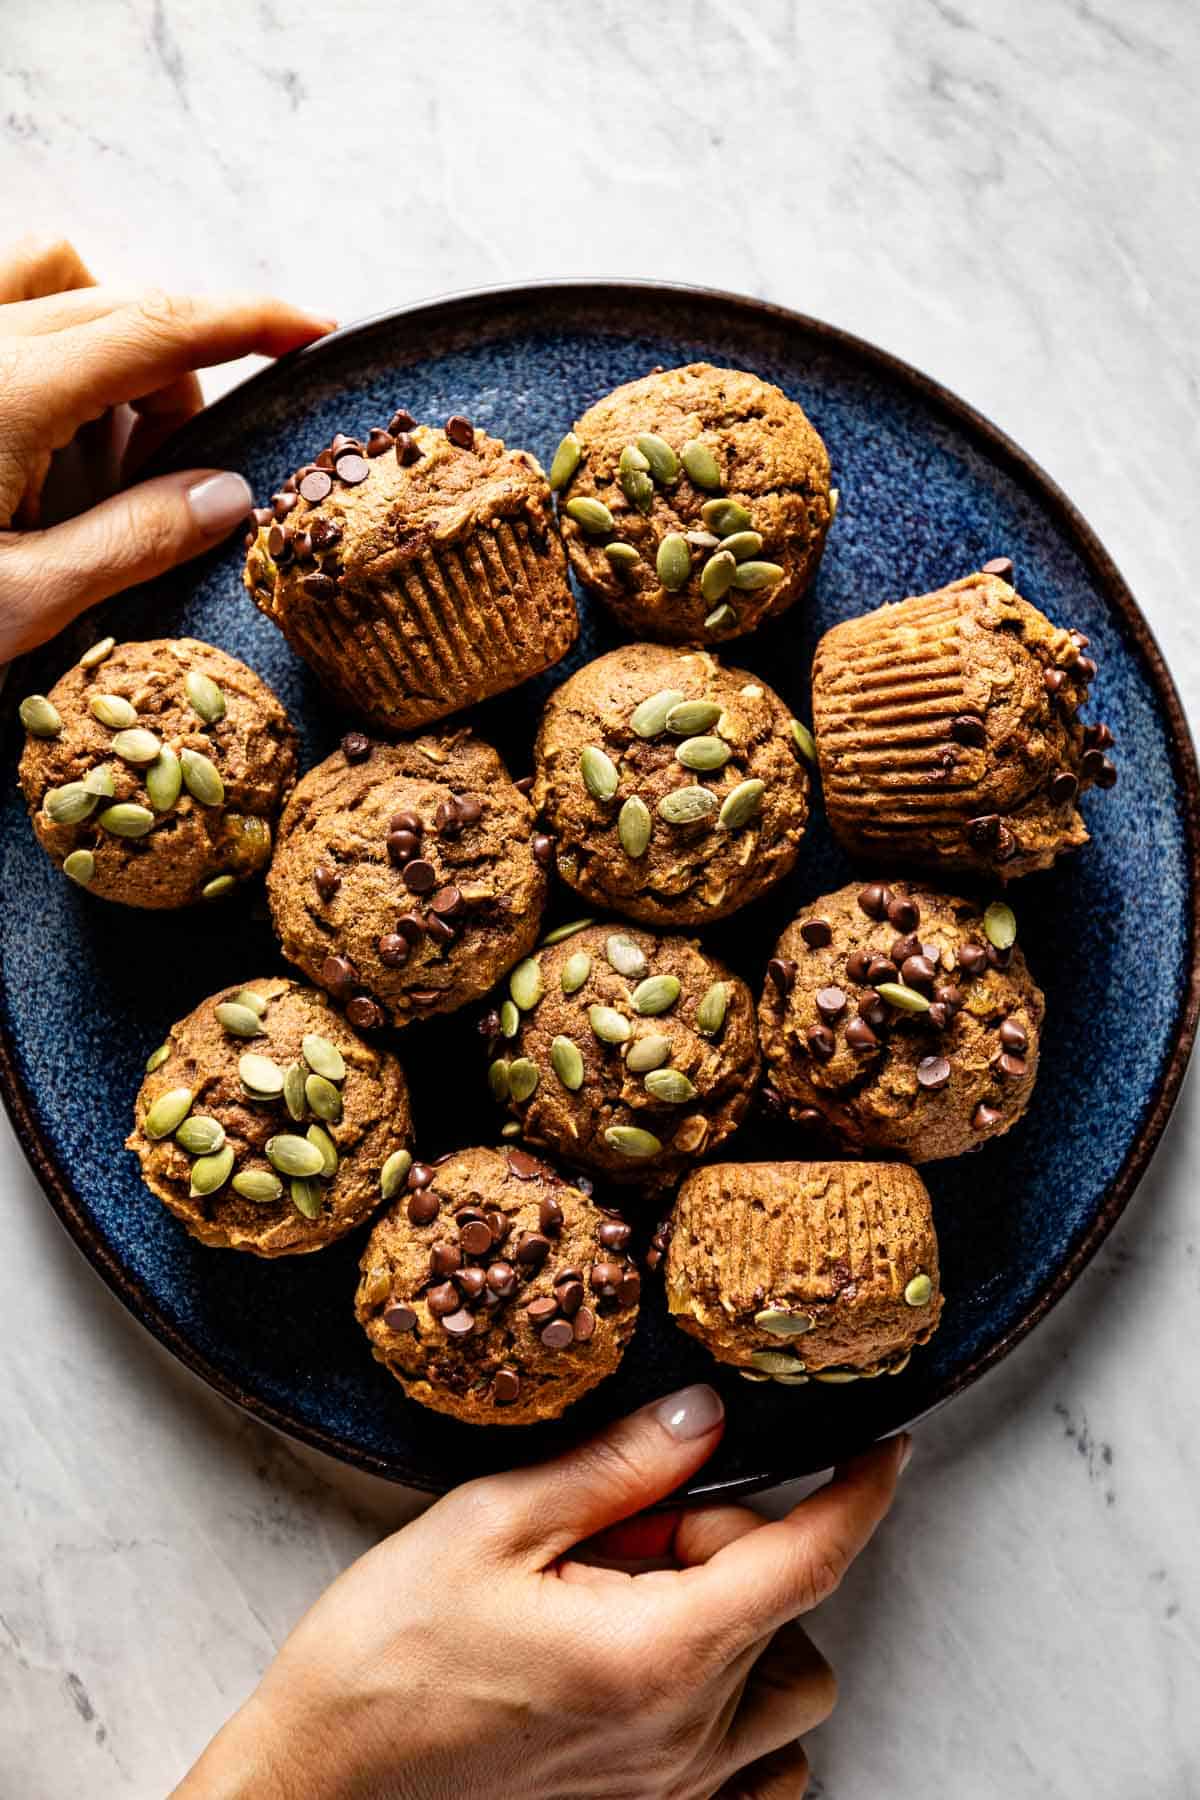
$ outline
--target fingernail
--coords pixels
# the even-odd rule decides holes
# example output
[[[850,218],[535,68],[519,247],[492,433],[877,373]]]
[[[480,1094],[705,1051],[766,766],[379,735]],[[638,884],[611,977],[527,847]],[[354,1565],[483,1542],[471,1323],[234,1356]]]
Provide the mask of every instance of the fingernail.
[[[902,1434],[903,1440],[903,1446],[897,1473],[902,1476],[911,1460],[913,1452],[913,1440],[910,1434]]]
[[[724,1417],[724,1408],[720,1395],[708,1384],[698,1384],[681,1390],[659,1402],[655,1410],[658,1421],[671,1436],[682,1441],[694,1439],[712,1432]]]
[[[254,502],[250,486],[241,475],[231,472],[222,472],[205,477],[187,490],[187,500],[197,527],[206,535],[217,537],[229,531],[248,515]]]

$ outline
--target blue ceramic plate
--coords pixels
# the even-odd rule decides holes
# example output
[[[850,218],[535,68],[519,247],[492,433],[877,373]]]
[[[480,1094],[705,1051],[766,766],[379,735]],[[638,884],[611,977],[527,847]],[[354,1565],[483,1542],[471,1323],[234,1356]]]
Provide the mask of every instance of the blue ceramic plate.
[[[755,1487],[817,1469],[946,1400],[999,1360],[1066,1290],[1126,1204],[1161,1133],[1182,1077],[1196,1022],[1197,769],[1180,703],[1145,620],[1095,537],[1049,480],[990,425],[949,394],[878,350],[805,318],[736,297],[658,286],[579,284],[476,293],[365,322],[257,376],[193,421],[171,448],[173,464],[242,468],[261,497],[338,429],[361,432],[403,404],[422,420],[458,413],[548,462],[561,433],[599,395],[653,367],[703,360],[755,370],[801,400],[829,446],[842,505],[811,601],[728,653],[768,678],[804,718],[812,649],[827,626],[888,600],[934,588],[1000,553],[1015,559],[1021,591],[1052,617],[1086,632],[1100,664],[1093,711],[1116,731],[1120,786],[1083,802],[1094,840],[1082,855],[1015,888],[1022,943],[1049,1002],[1039,1086],[1024,1124],[970,1160],[930,1166],[947,1302],[941,1331],[901,1377],[839,1388],[754,1388],[715,1366],[667,1320],[655,1283],[622,1371],[553,1427],[473,1430],[413,1406],[371,1356],[350,1311],[362,1234],[315,1257],[272,1262],[200,1248],[145,1190],[123,1142],[144,1059],[174,1021],[217,987],[281,967],[260,892],[186,915],[140,914],[93,902],[59,876],[35,843],[14,781],[20,734],[8,719],[8,778],[0,827],[1,1081],[22,1142],[67,1228],[128,1307],[185,1362],[225,1395],[297,1437],[375,1472],[432,1490],[537,1455],[671,1387],[708,1376],[724,1388],[731,1418],[722,1447],[691,1491]],[[189,633],[242,657],[272,684],[302,732],[305,767],[329,753],[346,723],[327,707],[318,683],[242,593],[240,534],[217,554],[107,608],[104,628],[126,638]],[[401,1038],[423,1155],[495,1137],[473,1017],[414,1026]],[[801,905],[851,876],[817,809],[798,868],[781,891],[712,933],[713,946],[758,986],[770,942]],[[555,673],[479,709],[478,724],[520,776],[528,771],[536,710],[559,678],[615,641],[607,621],[586,605],[579,648]],[[46,689],[99,632],[93,620],[30,661],[10,682],[10,695]],[[749,1127],[731,1150],[745,1158],[796,1154],[788,1134]],[[557,918],[579,911],[560,894]]]

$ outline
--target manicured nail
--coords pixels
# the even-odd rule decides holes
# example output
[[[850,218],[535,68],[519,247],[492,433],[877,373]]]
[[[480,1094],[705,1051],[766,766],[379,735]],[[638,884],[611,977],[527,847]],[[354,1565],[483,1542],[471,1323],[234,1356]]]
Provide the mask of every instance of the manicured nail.
[[[691,1440],[712,1432],[724,1417],[724,1408],[720,1395],[708,1384],[698,1384],[678,1391],[657,1404],[656,1413],[659,1422],[668,1433],[678,1440]]]
[[[187,490],[187,500],[197,527],[204,534],[215,538],[224,535],[248,515],[253,505],[253,496],[249,485],[241,475],[230,472],[222,472],[205,477]]]
[[[911,1460],[913,1452],[913,1440],[910,1434],[902,1434],[903,1446],[897,1473],[902,1476]]]

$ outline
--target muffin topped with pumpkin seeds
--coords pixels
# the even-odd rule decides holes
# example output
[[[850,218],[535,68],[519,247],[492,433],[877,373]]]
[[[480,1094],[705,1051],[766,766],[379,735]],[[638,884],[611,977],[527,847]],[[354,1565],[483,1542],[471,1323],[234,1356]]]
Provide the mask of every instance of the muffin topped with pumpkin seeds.
[[[110,638],[94,645],[46,696],[28,696],[19,709],[28,736],[18,772],[38,840],[73,882],[102,898],[141,908],[168,909],[220,898],[263,868],[271,856],[273,822],[296,779],[297,741],[284,708],[255,672],[221,650],[193,639],[164,639],[118,645]]]
[[[677,1325],[702,1343],[718,1361],[735,1365],[747,1380],[781,1385],[838,1384],[904,1370],[913,1349],[934,1334],[942,1309],[937,1241],[928,1192],[914,1170],[901,1164],[814,1162],[710,1165],[693,1173],[682,1183],[670,1223],[665,1278],[667,1305]]]
[[[354,1228],[400,1191],[411,1165],[411,1121],[406,1083],[397,1058],[360,1040],[322,994],[282,977],[272,977],[221,990],[176,1025],[148,1061],[127,1146],[138,1155],[145,1183],[201,1243],[270,1257],[316,1251]]]
[[[503,1003],[483,1022],[491,1059],[487,1077],[494,1097],[511,1115],[506,1131],[616,1182],[663,1186],[730,1136],[746,1112],[760,1068],[753,1002],[747,986],[690,939],[609,925],[560,928],[512,971]]]
[[[560,523],[573,569],[584,586],[607,604],[625,627],[641,637],[675,643],[714,643],[738,636],[783,612],[804,593],[816,572],[836,505],[826,448],[801,407],[777,387],[743,371],[696,364],[653,373],[618,388],[587,410],[559,445],[549,478],[558,495]]]
[[[586,900],[654,925],[697,926],[726,917],[770,888],[793,868],[808,814],[808,782],[802,760],[812,741],[771,688],[744,670],[723,667],[710,653],[636,643],[611,652],[579,670],[552,695],[543,714],[535,751],[534,802],[554,838],[558,874]]]

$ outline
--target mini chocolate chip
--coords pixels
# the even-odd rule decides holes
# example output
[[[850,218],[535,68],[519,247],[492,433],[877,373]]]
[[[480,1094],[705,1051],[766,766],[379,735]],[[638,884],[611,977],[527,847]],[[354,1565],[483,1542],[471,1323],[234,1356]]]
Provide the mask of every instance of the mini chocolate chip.
[[[520,1392],[520,1379],[516,1371],[507,1367],[498,1370],[493,1378],[492,1391],[494,1403],[498,1405],[508,1405],[516,1401]]]
[[[1010,582],[1014,572],[1014,565],[1010,557],[1000,556],[991,559],[982,565],[982,572],[988,574],[996,576]]]
[[[1027,1071],[1027,1064],[1022,1056],[1004,1050],[993,1065],[996,1072],[1004,1081],[1015,1081],[1022,1079]]]
[[[1112,746],[1115,740],[1112,732],[1106,724],[1102,723],[1088,724],[1084,730],[1084,746],[1089,749],[1106,749]]]
[[[593,1264],[589,1273],[589,1282],[594,1293],[611,1297],[615,1292],[623,1272],[621,1265],[607,1260],[602,1260]]]
[[[477,1305],[484,1297],[486,1290],[486,1275],[484,1270],[477,1266],[468,1266],[457,1271],[454,1277],[455,1283],[468,1304]]]
[[[418,813],[408,810],[403,810],[393,814],[389,821],[389,831],[406,831],[419,838],[424,833],[424,824]]]
[[[593,1336],[596,1325],[596,1319],[594,1311],[589,1306],[583,1305],[575,1316],[573,1323],[573,1333],[575,1340],[581,1342],[589,1340]]]
[[[828,946],[832,940],[832,927],[829,921],[823,918],[817,917],[803,921],[800,926],[800,934],[808,946],[815,949]]]
[[[292,554],[292,532],[287,525],[273,524],[268,534],[268,550],[272,558],[278,563],[289,561]]]
[[[581,1280],[575,1279],[556,1286],[556,1294],[560,1308],[564,1316],[570,1319],[576,1315],[584,1302],[585,1290]]]
[[[321,984],[340,998],[345,998],[349,993],[357,981],[357,972],[352,962],[346,956],[336,953],[332,953],[324,959],[321,972]]]
[[[534,1157],[523,1150],[513,1149],[508,1152],[507,1159],[510,1171],[513,1176],[522,1180],[536,1179],[546,1172],[543,1165]]]
[[[273,516],[278,520],[282,521],[292,512],[299,503],[299,497],[295,491],[283,491],[272,496],[272,502]]]
[[[865,1018],[860,1017],[850,1021],[847,1025],[845,1031],[846,1042],[852,1050],[860,1052],[868,1051],[877,1047],[879,1040],[875,1032]]]
[[[794,1124],[806,1130],[813,1130],[824,1125],[823,1115],[814,1107],[806,1107],[798,1110],[794,1117]]]
[[[433,1275],[445,1277],[453,1274],[462,1267],[462,1253],[458,1245],[447,1240],[436,1240],[430,1251],[430,1270]]]
[[[815,1001],[818,1012],[825,1023],[830,1024],[844,1012],[847,1004],[847,996],[841,988],[836,986],[828,986],[816,992]]]
[[[419,460],[422,454],[420,448],[415,439],[408,432],[401,432],[395,438],[395,453],[397,460],[401,466],[409,466]]]
[[[532,791],[535,781],[535,777],[531,775],[520,778],[513,785],[523,796],[528,797]]]
[[[947,1086],[951,1075],[951,1064],[944,1056],[931,1056],[923,1058],[917,1065],[917,1078],[919,1085],[930,1091],[935,1091]]]
[[[1056,804],[1067,804],[1074,800],[1078,791],[1078,779],[1070,770],[1059,770],[1052,777],[1048,785],[1049,798]]]
[[[481,800],[476,795],[468,794],[456,798],[459,817],[464,825],[477,822],[482,815],[483,807]]]
[[[931,989],[935,978],[935,970],[931,961],[922,954],[908,957],[904,962],[900,971],[902,981],[909,986],[923,991]]]
[[[440,1203],[437,1194],[424,1186],[411,1191],[406,1210],[409,1221],[415,1225],[427,1225],[437,1218],[440,1208]]]
[[[859,1015],[873,1029],[877,1031],[889,1022],[888,1010],[884,1002],[872,993],[859,1001]]]
[[[531,843],[532,854],[539,865],[547,868],[553,860],[554,848],[554,841],[552,837],[543,833],[538,833],[533,836]]]
[[[333,483],[329,473],[321,469],[315,468],[305,475],[299,486],[299,494],[312,505],[320,504],[331,492]]]
[[[965,975],[974,977],[982,974],[988,966],[987,948],[973,941],[968,941],[959,947],[957,959],[959,967]]]
[[[463,918],[467,911],[467,906],[459,888],[453,885],[449,885],[436,891],[430,902],[431,911],[439,917],[448,920],[453,920]]]
[[[418,894],[430,894],[437,885],[437,875],[433,864],[423,859],[416,859],[408,863],[403,872],[403,880],[406,887],[412,892]]]
[[[542,1296],[531,1301],[527,1309],[529,1320],[537,1329],[559,1314],[559,1301],[555,1297]]]
[[[976,816],[967,822],[966,831],[969,842],[978,848],[985,848],[994,843],[1000,833],[1001,821],[998,814],[989,814]]]
[[[456,803],[452,800],[439,802],[435,812],[434,825],[440,835],[449,838],[457,838],[461,833],[461,823]]]
[[[303,579],[302,586],[306,594],[312,599],[323,602],[333,598],[337,591],[337,583],[333,578],[323,572],[314,572]]]
[[[641,1283],[640,1277],[635,1269],[627,1267],[618,1285],[617,1296],[621,1306],[627,1309],[636,1305],[640,1297]]]
[[[334,434],[329,447],[335,459],[342,453],[347,450],[361,451],[362,446],[360,441],[355,437],[340,431]]]
[[[382,1315],[382,1321],[387,1328],[394,1333],[401,1334],[413,1330],[418,1317],[412,1308],[401,1303],[391,1303],[385,1309]]]
[[[474,1316],[469,1310],[461,1309],[448,1314],[440,1320],[442,1327],[451,1337],[465,1337],[473,1333],[474,1325]]]
[[[274,521],[274,513],[272,507],[257,507],[252,510],[251,517],[255,525],[260,528],[269,526]]]
[[[371,741],[363,732],[353,731],[346,734],[341,741],[341,748],[348,763],[361,763],[369,757],[371,752]]]
[[[452,415],[445,421],[445,435],[451,443],[460,448],[472,448],[474,443],[475,430],[470,421],[461,415]]]
[[[923,953],[923,947],[917,933],[913,932],[894,940],[889,953],[893,962],[899,967],[907,958]]]
[[[893,898],[891,890],[884,883],[876,882],[868,885],[859,892],[857,899],[860,909],[869,917],[876,920],[883,920],[888,914],[888,910]]]
[[[888,958],[881,955],[873,955],[870,960],[866,978],[869,984],[876,987],[885,982],[896,982],[898,975],[896,965]]]
[[[632,1234],[630,1226],[622,1221],[613,1219],[605,1219],[598,1228],[597,1235],[598,1241],[604,1249],[612,1251],[623,1251],[628,1244]]]
[[[426,1303],[430,1312],[436,1317],[441,1317],[455,1311],[460,1306],[460,1299],[457,1288],[448,1280],[428,1290],[426,1297]]]
[[[396,920],[394,929],[396,933],[407,940],[410,945],[418,944],[425,933],[424,922],[414,913],[409,913],[401,916]]]
[[[952,720],[949,728],[951,737],[959,744],[969,747],[985,747],[987,740],[986,731],[983,721],[975,715],[960,715]]]
[[[1061,693],[1067,681],[1066,672],[1058,668],[1048,666],[1043,673],[1043,682],[1046,690],[1053,698]]]
[[[545,1260],[551,1248],[549,1239],[541,1233],[524,1232],[518,1241],[515,1252],[517,1263],[528,1266],[540,1266]]]
[[[936,986],[934,990],[934,1001],[953,1011],[959,1009],[963,1002],[962,990],[951,983],[944,983]]]
[[[314,551],[311,535],[307,530],[296,530],[293,540],[293,547],[296,558],[301,561],[312,560]],[[306,577],[302,585],[307,589],[308,581],[312,577]]]
[[[486,1274],[487,1285],[501,1298],[508,1298],[516,1291],[517,1283],[516,1272],[508,1261],[501,1260],[491,1263]]]
[[[1011,946],[1004,949],[1000,949],[990,943],[987,947],[987,958],[990,966],[1001,970],[1007,970],[1011,964],[1013,951]]]
[[[1025,1053],[1028,1047],[1028,1035],[1024,1027],[1016,1019],[1008,1018],[1001,1023],[998,1035],[1005,1049],[1021,1054]]]
[[[358,994],[346,1004],[346,1018],[356,1028],[362,1030],[375,1030],[384,1024],[384,1012],[371,995]]]
[[[1118,772],[1114,763],[1109,758],[1103,757],[1099,771],[1094,778],[1096,785],[1102,790],[1109,790],[1116,785],[1118,778]]]
[[[583,1281],[582,1272],[574,1267],[565,1267],[558,1270],[553,1276],[553,1280],[556,1291],[565,1284],[572,1281]]]
[[[1017,846],[1015,836],[1007,826],[1002,824],[998,834],[995,851],[997,861],[1003,863],[1011,860],[1016,852]]]
[[[541,1231],[549,1235],[556,1236],[561,1232],[564,1221],[562,1207],[554,1196],[542,1196],[539,1205],[539,1226]]]
[[[334,466],[333,457],[331,451],[328,448],[321,451],[314,460],[315,466],[331,472]]]
[[[337,521],[324,517],[317,517],[308,523],[308,534],[315,549],[325,549],[334,547],[340,540],[342,535],[342,527]]]
[[[473,1221],[463,1226],[460,1232],[460,1240],[463,1250],[468,1254],[474,1256],[484,1256],[492,1246],[492,1235],[488,1226],[481,1221]]]
[[[932,1028],[939,1031],[946,1029],[952,1016],[951,1009],[941,1002],[933,1001],[925,1014],[925,1019]]]
[[[1092,657],[1080,656],[1075,665],[1075,673],[1083,683],[1090,684],[1095,678],[1098,671],[1097,662]]]
[[[314,885],[320,899],[324,902],[330,901],[337,893],[341,884],[341,878],[335,869],[326,864],[318,864],[314,872]]]
[[[795,979],[797,964],[789,959],[773,958],[768,962],[766,973],[780,995],[784,996],[790,992]]]
[[[866,981],[872,955],[867,950],[860,948],[855,950],[848,956],[846,967],[847,977],[854,982],[861,983]]]
[[[971,1121],[973,1129],[980,1131],[988,1129],[1001,1121],[1003,1115],[1000,1109],[982,1102],[977,1106]]]
[[[390,434],[394,436],[404,432],[415,430],[417,422],[413,416],[407,409],[398,408],[394,413],[389,421],[387,429]]]
[[[366,457],[374,458],[382,454],[392,447],[393,437],[391,433],[379,427],[371,429],[365,449]]]
[[[347,485],[357,485],[366,480],[369,473],[369,464],[363,455],[355,453],[348,453],[337,458],[335,464],[336,475]]]
[[[415,857],[420,848],[420,839],[412,831],[394,830],[387,833],[386,844],[389,857],[394,865],[401,868]]]
[[[915,930],[920,920],[920,910],[915,901],[908,897],[898,896],[890,901],[887,908],[887,920],[900,932],[905,933]]]
[[[455,924],[431,913],[425,921],[425,929],[430,938],[435,942],[443,945],[447,945],[454,942],[458,935],[458,928]]]
[[[810,1052],[817,1060],[828,1061],[834,1056],[836,1049],[836,1041],[833,1033],[826,1026],[816,1025],[809,1028],[806,1034],[806,1039]]]
[[[554,1319],[540,1333],[541,1342],[549,1349],[558,1350],[565,1348],[574,1341],[574,1326],[565,1319]]]

